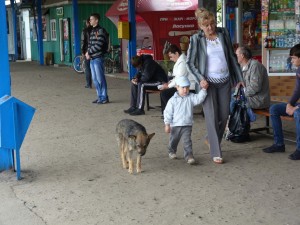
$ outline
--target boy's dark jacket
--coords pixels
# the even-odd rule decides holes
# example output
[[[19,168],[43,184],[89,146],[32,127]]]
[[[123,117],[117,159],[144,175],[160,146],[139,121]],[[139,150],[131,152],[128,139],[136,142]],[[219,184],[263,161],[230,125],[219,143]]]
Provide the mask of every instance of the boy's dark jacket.
[[[83,37],[82,44],[82,49],[81,47],[82,54],[85,54],[87,52],[88,48],[89,39],[91,30],[92,30],[92,27],[90,26],[85,28],[84,28],[82,32]]]
[[[158,81],[164,83],[168,82],[168,78],[166,73],[162,67],[156,62],[153,59],[151,55],[142,55],[141,58],[142,62],[141,67],[136,76],[137,77],[139,82],[148,83],[154,83]]]

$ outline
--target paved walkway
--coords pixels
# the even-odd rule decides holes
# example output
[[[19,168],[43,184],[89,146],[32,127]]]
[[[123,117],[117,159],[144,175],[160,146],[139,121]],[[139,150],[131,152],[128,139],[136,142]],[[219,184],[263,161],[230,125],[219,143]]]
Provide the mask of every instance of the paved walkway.
[[[265,154],[260,150],[273,142],[271,138],[253,134],[251,143],[235,144],[226,141],[222,144],[226,163],[222,165],[213,164],[209,155],[209,151],[202,141],[205,132],[205,122],[201,116],[195,114],[195,124],[193,130],[193,148],[198,165],[188,166],[182,158],[183,152],[180,145],[178,152],[179,160],[170,160],[167,155],[168,136],[164,131],[159,109],[150,110],[146,115],[133,118],[145,125],[149,133],[156,132],[142,161],[143,174],[129,175],[127,171],[122,169],[115,137],[115,126],[120,119],[132,117],[123,113],[123,109],[128,108],[130,83],[125,79],[107,78],[111,104],[97,105],[91,103],[96,97],[94,89],[85,89],[84,76],[76,73],[69,67],[44,67],[32,62],[11,63],[12,95],[36,108],[36,112],[21,149],[22,180],[18,181],[12,171],[0,172],[0,225],[61,225],[70,224],[133,225],[137,224],[190,225],[208,224],[217,225],[299,225],[300,194],[299,163],[288,159],[288,154],[294,151],[295,145],[287,142],[287,152],[279,154]],[[151,104],[155,106],[159,105],[159,99],[156,94],[151,97]],[[263,124],[263,117],[253,125],[256,126]]]

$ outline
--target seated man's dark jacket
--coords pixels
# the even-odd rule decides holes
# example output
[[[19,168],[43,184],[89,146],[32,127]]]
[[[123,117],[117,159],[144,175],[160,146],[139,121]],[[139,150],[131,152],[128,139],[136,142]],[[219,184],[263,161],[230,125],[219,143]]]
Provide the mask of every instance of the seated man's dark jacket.
[[[138,82],[148,83],[152,83],[159,82],[164,83],[168,82],[168,78],[166,73],[163,69],[158,63],[154,61],[151,55],[142,55],[142,65],[140,69],[136,75],[136,77],[138,80]]]

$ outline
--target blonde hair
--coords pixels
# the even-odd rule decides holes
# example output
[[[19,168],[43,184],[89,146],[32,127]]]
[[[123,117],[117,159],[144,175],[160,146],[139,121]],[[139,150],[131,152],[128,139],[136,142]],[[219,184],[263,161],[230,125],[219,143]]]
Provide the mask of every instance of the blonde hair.
[[[211,12],[204,8],[199,8],[195,11],[195,15],[197,19],[199,27],[200,26],[204,23],[203,22],[207,21],[211,21],[215,22],[215,17],[214,13]]]

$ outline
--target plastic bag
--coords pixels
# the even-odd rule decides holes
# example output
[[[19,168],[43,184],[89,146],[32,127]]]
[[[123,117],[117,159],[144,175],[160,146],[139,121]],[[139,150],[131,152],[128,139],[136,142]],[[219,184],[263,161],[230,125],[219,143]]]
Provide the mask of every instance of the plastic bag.
[[[250,140],[249,132],[250,130],[250,119],[247,110],[246,101],[242,89],[240,89],[237,96],[235,101],[234,108],[230,116],[229,125],[228,123],[229,132],[230,132],[227,138],[227,139],[237,143],[248,141]]]

